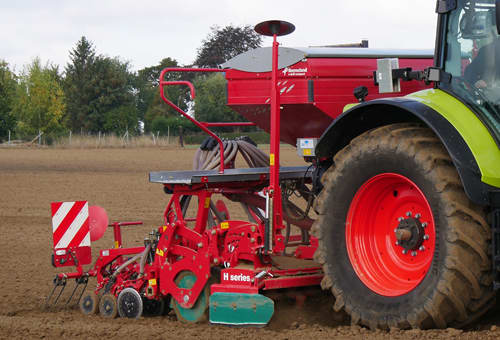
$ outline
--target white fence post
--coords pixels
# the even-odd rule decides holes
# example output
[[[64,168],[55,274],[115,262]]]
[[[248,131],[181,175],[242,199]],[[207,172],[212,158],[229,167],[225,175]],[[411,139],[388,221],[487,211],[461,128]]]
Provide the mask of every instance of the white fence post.
[[[127,130],[121,139],[122,141],[122,145],[124,144],[128,144],[129,139],[128,136],[128,130]]]

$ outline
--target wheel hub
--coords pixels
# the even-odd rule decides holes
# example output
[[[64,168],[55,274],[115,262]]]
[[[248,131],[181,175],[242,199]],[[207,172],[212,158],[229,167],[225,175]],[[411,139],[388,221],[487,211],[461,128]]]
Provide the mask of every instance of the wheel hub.
[[[424,225],[420,220],[420,214],[417,213],[415,217],[400,218],[398,227],[394,230],[396,239],[396,244],[408,251],[420,249],[418,248],[422,246],[424,240],[425,234],[425,229]]]
[[[433,215],[428,201],[423,193],[416,184],[407,177],[394,173],[382,173],[367,180],[357,191],[350,205],[346,222],[346,243],[348,255],[354,270],[358,277],[369,289],[383,296],[398,296],[408,293],[417,287],[425,277],[431,265],[434,253],[436,236]]]

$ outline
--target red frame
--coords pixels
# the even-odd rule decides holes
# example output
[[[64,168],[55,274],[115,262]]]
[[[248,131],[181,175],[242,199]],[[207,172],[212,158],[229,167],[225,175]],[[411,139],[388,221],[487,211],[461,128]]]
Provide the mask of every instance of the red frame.
[[[187,85],[190,89],[191,99],[194,100],[195,98],[195,91],[194,87],[192,83],[187,81],[165,81],[165,75],[169,72],[191,72],[202,73],[224,72],[220,69],[210,68],[201,69],[197,68],[165,68],[160,75],[160,81],[159,85],[160,91],[160,95],[164,102],[186,118],[192,122],[202,130],[208,134],[217,141],[219,146],[220,152],[220,165],[219,172],[222,173],[224,172],[224,149],[222,141],[219,137],[212,132],[203,124],[199,122],[193,118],[173,103],[165,96],[164,91],[164,86],[179,85]]]
[[[271,254],[281,254],[285,248],[284,237],[281,232],[284,228],[282,207],[279,180],[280,106],[279,91],[277,83],[277,52],[278,44],[274,36],[273,45],[273,90],[271,96],[272,127],[271,136],[271,156],[268,184],[265,175],[255,181],[247,182],[209,183],[207,179],[198,185],[164,184],[173,193],[164,213],[164,225],[158,229],[159,240],[156,246],[154,261],[145,265],[144,275],[131,275],[138,272],[139,266],[136,262],[128,265],[112,280],[111,272],[126,262],[125,257],[143,252],[146,247],[122,248],[121,227],[132,223],[113,223],[116,249],[103,250],[93,268],[85,273],[79,265],[77,273],[61,274],[67,277],[96,276],[98,281],[96,292],[111,284],[110,292],[116,296],[126,287],[132,287],[138,291],[144,290],[147,298],[160,299],[169,295],[185,309],[193,306],[210,276],[211,266],[221,266],[228,267],[232,270],[242,270],[236,268],[242,261],[253,264],[253,268],[246,271],[254,280],[250,286],[238,285],[228,282],[215,285],[213,289],[236,292],[256,292],[260,289],[272,289],[319,284],[322,274],[321,267],[294,268],[287,270],[273,268]],[[207,230],[207,222],[210,211],[210,201],[213,194],[220,193],[231,199],[236,194],[243,201],[255,202],[258,206],[262,205],[262,198],[257,198],[256,191],[266,185],[264,192],[272,202],[269,218],[269,229],[266,234],[266,219],[255,224],[245,221],[231,220],[222,222],[214,228]],[[200,123],[167,99],[164,93],[164,86],[175,85],[189,86],[193,100],[195,96],[194,86],[186,81],[163,81],[167,72],[223,72],[218,69],[179,69],[167,68],[162,71],[160,81],[160,95],[165,102],[215,139],[219,143],[221,162],[219,172],[224,173],[223,143],[219,138],[206,127],[212,126],[245,125],[253,125],[253,123]],[[181,198],[186,195],[198,197],[197,219],[189,218],[182,213]],[[177,287],[175,280],[182,271],[192,271],[198,279],[190,289]],[[298,247],[296,254],[298,258],[311,258],[317,246],[317,240],[312,237],[312,245]],[[310,229],[311,222],[306,220],[304,225],[306,229]],[[189,221],[196,221],[193,229],[188,226]]]

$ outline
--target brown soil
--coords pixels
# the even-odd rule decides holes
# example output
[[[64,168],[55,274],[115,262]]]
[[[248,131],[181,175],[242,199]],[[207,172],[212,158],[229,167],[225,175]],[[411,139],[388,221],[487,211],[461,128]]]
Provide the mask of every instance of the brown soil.
[[[331,310],[332,296],[318,291],[288,291],[279,296],[274,317],[269,326],[263,329],[222,327],[224,326],[182,324],[171,314],[164,317],[144,317],[138,320],[120,319],[109,320],[96,316],[84,316],[76,307],[63,307],[64,301],[49,310],[43,308],[46,297],[52,287],[52,280],[57,270],[50,265],[52,237],[51,230],[50,205],[52,201],[88,200],[91,205],[100,205],[106,209],[111,221],[141,220],[145,225],[124,230],[124,242],[126,246],[139,245],[150,230],[161,225],[163,210],[168,198],[163,192],[161,185],[148,183],[148,171],[190,169],[194,150],[144,148],[146,149],[83,149],[79,150],[33,149],[0,149],[0,258],[4,259],[0,272],[2,287],[0,294],[0,338],[94,338],[98,339],[121,338],[163,338],[168,339],[195,338],[259,339],[331,338],[354,339],[370,338],[377,339],[416,339],[421,338],[500,339],[500,311],[489,313],[469,330],[452,329],[423,331],[413,330],[372,331],[356,326],[350,326],[347,318],[342,314],[336,314]],[[112,234],[109,230],[103,238],[93,244],[93,254],[112,245]],[[291,147],[282,152],[282,160],[285,165],[302,164]],[[296,303],[296,295],[307,296],[304,304]],[[72,282],[65,291],[69,294]]]

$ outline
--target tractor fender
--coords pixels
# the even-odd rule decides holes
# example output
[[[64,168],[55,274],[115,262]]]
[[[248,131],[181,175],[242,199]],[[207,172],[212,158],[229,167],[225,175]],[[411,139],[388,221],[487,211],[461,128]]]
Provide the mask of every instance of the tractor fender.
[[[390,124],[405,122],[420,122],[431,128],[446,148],[458,172],[467,196],[475,203],[481,205],[490,205],[489,192],[492,187],[481,181],[481,171],[471,150],[462,136],[452,124],[439,112],[419,100],[409,97],[379,99],[365,102],[350,108],[333,121],[320,138],[315,150],[317,158],[332,157],[358,135],[375,128]]]

